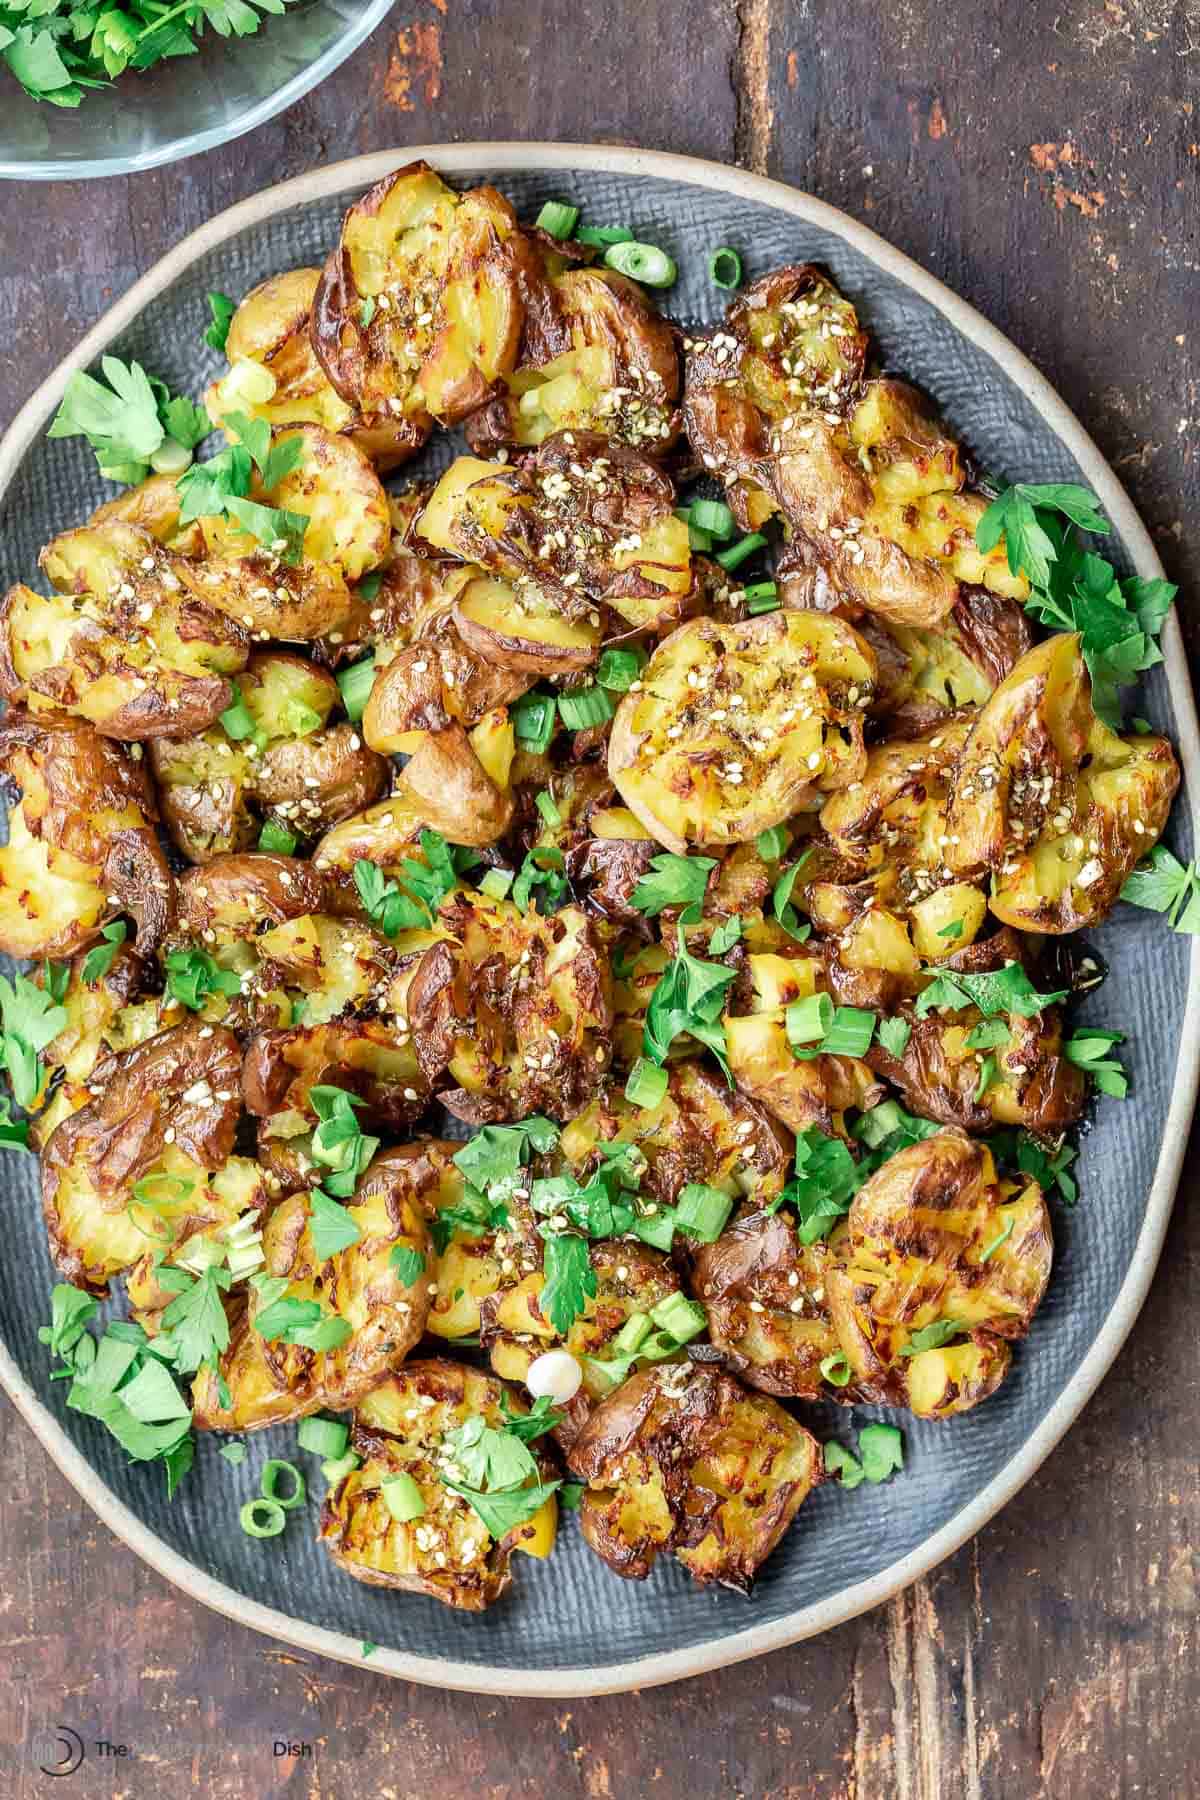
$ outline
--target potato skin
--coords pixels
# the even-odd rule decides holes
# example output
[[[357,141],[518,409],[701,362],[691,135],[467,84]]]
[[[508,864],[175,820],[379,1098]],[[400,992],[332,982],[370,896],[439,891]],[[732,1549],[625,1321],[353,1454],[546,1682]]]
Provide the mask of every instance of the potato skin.
[[[778,1542],[821,1473],[818,1443],[770,1398],[750,1394],[732,1376],[709,1364],[685,1364],[641,1370],[593,1412],[569,1451],[568,1468],[587,1485],[579,1517],[585,1541],[617,1575],[644,1580],[660,1552],[671,1550],[701,1585],[714,1581],[748,1593],[758,1568]]]
[[[251,938],[265,927],[321,910],[325,889],[324,879],[312,863],[260,851],[216,858],[201,869],[187,870],[178,881],[178,928],[182,934],[202,942],[213,941],[205,935],[212,933],[218,939]]]
[[[136,945],[142,954],[153,951],[171,925],[175,907],[174,883],[153,827],[157,814],[156,796],[145,767],[82,720],[62,715],[33,716],[14,709],[0,723],[0,759],[7,777],[22,790],[18,819],[13,820],[9,844],[0,849],[0,949],[14,956],[66,956],[91,941],[105,922],[124,911],[136,919]]]
[[[450,843],[483,848],[497,841],[509,827],[513,806],[511,793],[491,776],[481,763],[461,725],[451,723],[445,730],[424,733],[399,778],[398,791],[419,816],[422,824],[441,833]]]
[[[555,1532],[556,1508],[553,1496],[535,1517],[495,1542],[469,1504],[441,1484],[438,1457],[445,1434],[475,1415],[497,1428],[504,1422],[499,1401],[504,1394],[512,1411],[526,1410],[515,1391],[473,1369],[437,1358],[410,1363],[366,1398],[354,1416],[350,1444],[363,1463],[324,1497],[318,1538],[341,1570],[368,1584],[424,1595],[467,1612],[480,1612],[495,1602],[510,1584],[512,1551],[524,1548],[534,1555],[547,1555]],[[417,1482],[426,1506],[425,1515],[407,1524],[393,1520],[381,1498],[380,1481],[402,1471]],[[540,1444],[531,1446],[543,1480],[555,1472]]]
[[[203,1169],[218,1169],[232,1152],[239,1111],[240,1050],[233,1033],[192,1020],[163,1032],[128,1051],[102,1056],[94,1065],[89,1079],[90,1103],[61,1122],[42,1151],[42,1202],[52,1258],[64,1279],[98,1292],[106,1291],[108,1278],[126,1263],[90,1259],[77,1244],[81,1218],[85,1223],[97,1213],[122,1215],[134,1181],[161,1165],[168,1148]],[[130,1264],[145,1251],[144,1234],[134,1232]]]

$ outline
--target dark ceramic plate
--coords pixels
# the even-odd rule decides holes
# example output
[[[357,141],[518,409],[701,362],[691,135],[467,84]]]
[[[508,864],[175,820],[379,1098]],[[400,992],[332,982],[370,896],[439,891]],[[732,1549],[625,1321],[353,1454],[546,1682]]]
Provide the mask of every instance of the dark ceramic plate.
[[[1112,973],[1088,1014],[1124,1029],[1134,1088],[1127,1103],[1105,1105],[1081,1152],[1079,1209],[1055,1208],[1056,1264],[1048,1297],[1003,1389],[978,1411],[945,1423],[906,1422],[906,1470],[886,1487],[817,1491],[763,1572],[752,1599],[694,1588],[678,1566],[664,1561],[645,1584],[623,1583],[587,1551],[570,1518],[548,1563],[520,1559],[511,1593],[483,1618],[453,1613],[432,1601],[365,1588],[338,1572],[297,1522],[277,1543],[252,1542],[236,1527],[237,1506],[256,1491],[261,1461],[295,1445],[289,1427],[252,1436],[245,1464],[233,1471],[202,1438],[196,1468],[173,1504],[165,1503],[159,1472],[129,1465],[102,1429],[66,1410],[36,1335],[54,1276],[46,1253],[31,1158],[5,1157],[7,1253],[0,1260],[0,1378],[57,1462],[109,1526],[179,1587],[223,1612],[297,1645],[357,1662],[363,1639],[378,1643],[370,1667],[434,1684],[508,1694],[577,1695],[649,1685],[720,1666],[828,1628],[890,1596],[954,1550],[1027,1480],[1103,1377],[1142,1304],[1159,1252],[1183,1152],[1197,1081],[1197,950],[1150,915],[1122,907],[1094,939]],[[1010,478],[1083,481],[1099,494],[1117,531],[1115,554],[1145,577],[1162,573],[1146,533],[1095,446],[1032,366],[981,317],[866,229],[804,194],[730,169],[670,156],[570,146],[464,145],[370,156],[291,181],[231,210],[188,238],[130,291],[31,400],[0,447],[0,528],[5,582],[30,578],[41,543],[106,497],[90,453],[80,440],[48,442],[43,432],[70,372],[107,350],[138,359],[183,391],[199,392],[217,360],[202,344],[210,288],[238,295],[273,271],[321,261],[348,201],[394,166],[423,153],[456,182],[493,180],[528,218],[551,196],[578,201],[590,220],[626,222],[676,255],[682,275],[667,304],[679,319],[711,320],[722,302],[706,276],[709,251],[724,243],[741,248],[751,278],[780,262],[821,261],[856,304],[886,367],[923,385],[985,468]],[[1193,806],[1200,791],[1196,715],[1175,623],[1164,633],[1166,667],[1155,671],[1139,709],[1180,745],[1187,785],[1172,827],[1177,848],[1191,855]],[[834,1423],[814,1410],[818,1436]]]

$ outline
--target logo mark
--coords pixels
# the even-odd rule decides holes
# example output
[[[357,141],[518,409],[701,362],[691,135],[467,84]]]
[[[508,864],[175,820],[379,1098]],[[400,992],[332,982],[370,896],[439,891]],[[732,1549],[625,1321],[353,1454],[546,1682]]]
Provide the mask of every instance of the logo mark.
[[[47,1755],[49,1761],[38,1764],[42,1773],[55,1778],[70,1775],[78,1770],[85,1758],[85,1747],[82,1739],[74,1729],[60,1724],[54,1729],[53,1742],[48,1742],[44,1737],[37,1745],[38,1752]],[[51,1753],[56,1751],[58,1755],[49,1760]]]

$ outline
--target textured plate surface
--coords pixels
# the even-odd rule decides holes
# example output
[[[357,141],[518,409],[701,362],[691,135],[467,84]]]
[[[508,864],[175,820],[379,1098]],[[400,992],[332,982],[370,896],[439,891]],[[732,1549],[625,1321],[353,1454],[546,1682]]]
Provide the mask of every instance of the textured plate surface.
[[[113,1528],[181,1587],[235,1617],[309,1648],[358,1661],[361,1639],[380,1645],[369,1666],[443,1685],[506,1693],[585,1694],[675,1679],[808,1636],[877,1603],[952,1551],[1028,1478],[1099,1382],[1138,1311],[1157,1258],[1183,1151],[1196,1085],[1197,952],[1154,917],[1123,907],[1093,939],[1112,975],[1084,1016],[1125,1030],[1134,1093],[1126,1104],[1107,1103],[1082,1146],[1078,1210],[1053,1209],[1058,1252],[1048,1297],[1001,1393],[974,1413],[942,1424],[906,1422],[907,1469],[886,1487],[818,1491],[765,1568],[752,1599],[694,1588],[678,1566],[664,1562],[646,1584],[623,1583],[586,1550],[569,1518],[549,1563],[517,1557],[510,1595],[482,1619],[457,1615],[431,1601],[364,1588],[336,1571],[299,1520],[270,1545],[244,1538],[235,1521],[266,1457],[293,1453],[293,1428],[252,1435],[243,1466],[233,1471],[202,1435],[196,1469],[169,1506],[157,1472],[128,1466],[108,1434],[66,1410],[37,1339],[51,1282],[31,1159],[6,1156],[2,1165],[8,1253],[0,1260],[0,1377],[63,1469]],[[43,430],[69,372],[109,348],[196,394],[219,360],[202,343],[208,289],[239,295],[272,271],[321,260],[349,197],[410,156],[425,154],[454,180],[493,179],[529,218],[551,196],[579,202],[592,222],[620,221],[675,254],[682,274],[667,307],[679,319],[711,320],[722,301],[705,274],[709,250],[723,243],[741,248],[750,278],[781,262],[821,261],[856,304],[883,366],[923,385],[985,468],[1010,479],[1080,479],[1098,491],[1119,531],[1111,554],[1146,576],[1162,573],[1145,532],[1097,450],[1033,368],[969,307],[853,221],[792,189],[689,159],[569,146],[479,145],[371,156],[288,184],[224,214],[179,247],[127,296],[31,401],[0,448],[0,555],[5,582],[31,577],[40,545],[108,493],[82,440],[47,442]],[[1195,713],[1176,626],[1165,633],[1167,669],[1155,671],[1137,708],[1180,744],[1187,780],[1170,838],[1190,856],[1193,805],[1200,788]],[[819,1436],[847,1435],[852,1421],[838,1409],[800,1408]]]

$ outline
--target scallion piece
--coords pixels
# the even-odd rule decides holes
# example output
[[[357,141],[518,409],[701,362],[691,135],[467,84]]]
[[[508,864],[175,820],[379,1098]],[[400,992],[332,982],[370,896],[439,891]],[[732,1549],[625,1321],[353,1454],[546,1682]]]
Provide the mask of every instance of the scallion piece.
[[[742,259],[736,250],[726,245],[715,250],[710,257],[708,266],[710,277],[715,285],[724,290],[733,290],[741,285],[743,277]]]
[[[294,855],[298,841],[297,837],[274,820],[266,820],[261,829],[258,842],[259,851],[288,856]]]
[[[714,538],[724,542],[732,537],[736,528],[734,516],[729,507],[722,502],[705,499],[697,499],[692,503],[689,513],[689,523],[708,533]]]
[[[513,703],[509,710],[519,748],[534,754],[540,754],[547,749],[554,733],[557,705],[556,695],[530,691]]]
[[[369,657],[341,671],[336,678],[348,718],[355,723],[360,721],[371,693],[376,673],[375,657],[373,652]]]
[[[614,692],[626,692],[638,678],[646,662],[645,654],[635,649],[608,649],[603,652],[597,668],[597,681],[603,687]]]
[[[671,1250],[675,1228],[674,1208],[662,1207],[655,1213],[636,1216],[632,1228],[635,1236],[650,1247],[666,1252]]]
[[[774,579],[749,585],[743,590],[748,611],[753,617],[776,610],[779,606],[778,587]]]
[[[733,1201],[731,1197],[708,1185],[699,1183],[688,1183],[683,1187],[676,1204],[676,1227],[701,1242],[713,1243],[720,1237],[733,1209]]]
[[[571,236],[579,217],[579,208],[570,204],[559,201],[547,201],[540,210],[535,221],[537,227],[556,239],[567,239]]]
[[[755,843],[756,852],[765,861],[778,861],[785,855],[790,843],[790,836],[784,826],[774,826],[758,834]]]
[[[625,1097],[634,1105],[645,1110],[652,1110],[660,1105],[665,1097],[668,1085],[668,1072],[640,1056],[633,1066],[625,1087]]]
[[[535,805],[538,812],[546,826],[552,830],[562,825],[562,815],[549,790],[547,789],[539,792],[535,797]]]
[[[758,550],[766,546],[767,540],[763,535],[757,532],[752,532],[717,554],[716,561],[728,572],[734,570]]]
[[[329,1486],[336,1486],[349,1474],[359,1467],[361,1461],[355,1452],[348,1450],[343,1456],[336,1460],[327,1460],[321,1463],[321,1474]]]
[[[838,1007],[820,1049],[822,1054],[845,1056],[859,1058],[865,1056],[874,1034],[877,1016],[873,1011],[852,1007]]]
[[[697,1336],[708,1327],[708,1318],[704,1307],[677,1292],[669,1295],[652,1308],[650,1315],[652,1321],[682,1344]]]
[[[240,1510],[239,1519],[243,1531],[250,1537],[261,1539],[271,1538],[282,1534],[286,1524],[286,1515],[283,1507],[275,1500],[259,1497],[247,1502]]]
[[[687,524],[688,532],[689,550],[700,553],[709,553],[713,547],[713,536],[693,521],[691,508],[675,508],[675,516]]]
[[[297,738],[306,736],[320,728],[323,722],[321,714],[302,701],[292,699],[285,703],[283,710],[284,723],[289,731]]]
[[[835,1387],[842,1388],[849,1384],[852,1374],[851,1365],[843,1352],[837,1352],[821,1360],[819,1366],[822,1377]]]
[[[507,898],[514,879],[513,872],[491,867],[478,882],[480,891],[497,900],[503,900]]]
[[[302,1420],[297,1431],[299,1448],[326,1460],[336,1461],[345,1455],[349,1440],[349,1428],[340,1421],[315,1416]]]
[[[834,1003],[827,993],[821,992],[790,1003],[785,1010],[785,1024],[789,1042],[792,1046],[816,1044],[826,1037],[833,1023],[835,1015]]]
[[[605,723],[612,718],[614,710],[606,692],[596,683],[578,691],[561,694],[558,699],[558,709],[564,724],[569,730],[578,731]]]
[[[260,1481],[260,1490],[262,1498],[286,1511],[302,1506],[307,1494],[305,1478],[299,1469],[289,1461],[278,1459],[269,1459],[263,1466]],[[284,1491],[280,1491],[281,1480],[288,1484]]]
[[[657,288],[671,287],[677,277],[677,266],[668,254],[656,246],[630,239],[613,245],[606,251],[604,260],[606,265],[646,286]]]
[[[396,1522],[405,1523],[423,1516],[427,1509],[418,1484],[412,1476],[406,1473],[402,1473],[385,1478],[381,1482],[381,1491],[387,1511]]]
[[[634,241],[632,231],[624,227],[582,226],[576,232],[576,241],[595,248],[606,249],[610,246]]]
[[[652,1327],[649,1315],[643,1312],[634,1312],[626,1321],[614,1339],[611,1348],[615,1356],[634,1355],[650,1335]]]
[[[240,741],[253,737],[257,729],[254,719],[244,702],[239,685],[235,682],[231,684],[235,698],[231,705],[219,715],[220,722],[228,737],[235,741]]]

